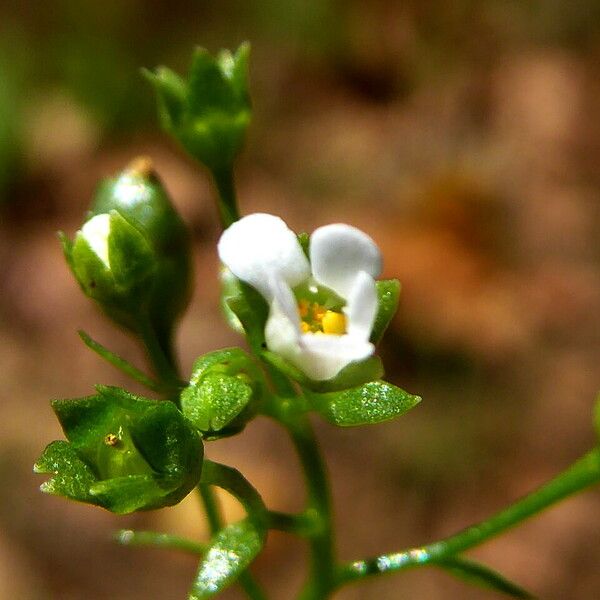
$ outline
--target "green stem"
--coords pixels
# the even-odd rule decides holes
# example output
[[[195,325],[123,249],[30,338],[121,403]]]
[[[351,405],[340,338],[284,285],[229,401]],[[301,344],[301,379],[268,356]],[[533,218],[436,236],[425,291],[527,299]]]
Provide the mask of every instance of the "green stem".
[[[118,531],[115,535],[115,538],[119,544],[127,546],[149,546],[159,548],[175,549],[196,555],[202,555],[205,550],[205,545],[182,537],[164,533],[147,531],[137,531],[126,529]]]
[[[298,412],[284,423],[290,435],[301,464],[308,492],[306,515],[310,515],[315,525],[306,535],[310,548],[310,573],[309,580],[301,595],[302,600],[321,600],[329,597],[335,585],[335,567],[333,537],[331,502],[327,474],[312,427],[306,415]]]
[[[412,567],[433,565],[479,545],[571,495],[600,482],[600,448],[595,448],[549,482],[527,496],[483,522],[468,528],[446,539],[421,547],[414,548],[365,560],[360,560],[344,565],[338,575],[338,585],[342,585],[368,576],[401,571]]]
[[[210,485],[199,483],[197,487],[205,512],[210,531],[212,535],[216,534],[223,526],[223,521],[221,517],[217,498],[212,487]]]
[[[148,319],[142,317],[139,321],[138,326],[138,331],[150,362],[157,378],[163,388],[167,390],[167,397],[172,400],[178,403],[178,393],[183,384],[179,375],[177,366],[173,351],[169,344],[165,348],[165,343],[160,341],[155,329]]]
[[[218,192],[218,207],[221,223],[224,229],[225,229],[240,218],[240,216],[237,205],[237,201],[234,180],[233,169],[231,166],[213,170],[212,171],[213,178]]]

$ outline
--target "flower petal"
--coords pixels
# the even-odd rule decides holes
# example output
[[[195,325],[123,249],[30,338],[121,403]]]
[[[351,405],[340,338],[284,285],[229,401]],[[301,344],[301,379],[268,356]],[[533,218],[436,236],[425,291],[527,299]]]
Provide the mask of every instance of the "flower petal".
[[[296,234],[290,230],[282,219],[269,214],[257,213],[245,217],[231,225],[222,235],[218,244],[218,251],[220,259],[232,272],[237,277],[257,289],[270,302],[272,298],[272,291],[269,283],[272,278],[281,279],[291,286],[297,285],[309,277],[310,269],[308,261],[298,241]]]
[[[346,299],[346,305],[343,310],[347,318],[347,334],[366,341],[370,338],[376,316],[378,307],[378,300],[375,280],[366,271],[361,271],[355,278],[349,293]]]
[[[268,349],[279,354],[290,361],[300,352],[300,320],[297,311],[296,302],[290,287],[283,281],[271,278],[269,282],[269,293],[272,298],[269,315],[265,327],[265,339]]]
[[[310,257],[313,275],[318,282],[332,289],[342,297],[347,298],[350,293],[356,277],[360,271],[364,271],[372,277],[376,277],[380,274],[382,266],[381,256],[378,248],[374,241],[366,234],[357,228],[344,224],[333,224],[316,229],[310,239]]]
[[[319,382],[333,378],[345,367],[353,362],[364,360],[373,354],[374,346],[370,342],[348,335],[337,336],[333,335],[302,334],[300,342],[300,352],[293,358],[287,359],[299,368],[311,379]]]
[[[87,242],[93,251],[104,264],[108,268],[110,268],[109,257],[108,237],[110,233],[111,219],[109,213],[104,213],[95,216],[85,222],[80,231],[82,236]]]

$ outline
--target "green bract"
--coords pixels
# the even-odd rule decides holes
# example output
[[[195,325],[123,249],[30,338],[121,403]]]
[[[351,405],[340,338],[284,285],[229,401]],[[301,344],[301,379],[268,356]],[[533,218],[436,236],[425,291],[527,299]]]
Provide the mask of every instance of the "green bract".
[[[254,414],[255,406],[251,403],[257,396],[256,392],[260,384],[261,375],[257,367],[245,352],[237,348],[231,348],[210,353],[200,358],[195,362],[189,386],[181,394],[181,402],[183,413],[203,434],[204,438],[211,439],[231,435],[240,431]]]
[[[78,399],[53,401],[53,407],[68,441],[55,441],[48,446],[34,467],[35,472],[52,474],[51,478],[41,486],[41,491],[100,506],[119,514],[173,505],[182,500],[194,487],[200,479],[203,453],[202,443],[197,433],[173,403],[166,401],[156,401],[135,396],[118,388],[98,386],[96,395]]]
[[[88,219],[72,241],[62,237],[65,254],[72,270],[86,295],[94,299],[113,320],[131,330],[139,332],[142,321],[152,326],[166,347],[173,324],[188,303],[191,285],[191,264],[189,235],[185,226],[172,205],[164,189],[152,169],[148,159],[141,158],[135,161],[124,171],[115,177],[104,180],[99,187]]]
[[[189,153],[213,171],[219,171],[230,168],[242,145],[251,116],[251,109],[248,91],[247,72],[249,44],[242,44],[234,55],[224,49],[215,58],[204,48],[196,48],[187,81],[166,67],[158,67],[155,72],[144,71],[156,90],[161,121],[164,128],[178,139]]]
[[[200,565],[188,600],[200,600],[212,597],[216,595],[238,578],[241,573],[247,568],[262,549],[265,537],[265,531],[249,518],[240,522],[229,525],[216,534],[212,540]]]
[[[403,414],[415,406],[421,401],[420,397],[412,395],[389,383],[382,381],[372,381],[363,385],[342,391],[318,394],[314,393],[308,395],[312,407],[331,423],[340,426],[355,426],[379,423],[389,420]]]

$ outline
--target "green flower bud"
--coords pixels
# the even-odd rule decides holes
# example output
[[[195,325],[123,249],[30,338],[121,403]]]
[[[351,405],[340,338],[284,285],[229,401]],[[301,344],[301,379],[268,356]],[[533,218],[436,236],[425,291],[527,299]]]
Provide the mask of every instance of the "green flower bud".
[[[163,127],[179,141],[191,155],[215,172],[230,168],[243,143],[251,115],[247,76],[249,44],[242,44],[234,55],[224,49],[215,58],[202,48],[197,48],[194,54],[192,64],[187,80],[183,79],[166,67],[160,67],[154,72],[144,71],[156,91],[160,118]]]
[[[241,431],[256,412],[256,401],[260,396],[259,390],[262,375],[250,357],[240,348],[232,348],[208,353],[195,362],[190,383],[181,393],[181,404],[183,413],[203,435],[207,439],[215,439],[232,435]]]
[[[191,283],[190,242],[188,232],[152,169],[149,159],[139,158],[116,177],[107,179],[100,184],[88,219],[72,241],[62,237],[64,251],[70,266],[84,293],[98,302],[104,311],[119,324],[133,331],[138,331],[141,318],[152,325],[161,340],[169,340],[174,323],[188,303]]]
[[[48,446],[34,467],[35,472],[51,474],[51,478],[41,486],[42,491],[99,506],[120,514],[169,506],[178,503],[193,489],[200,479],[203,454],[202,443],[196,431],[173,403],[166,401],[161,402],[134,396],[120,389],[99,386],[97,395],[79,399],[54,401],[53,408],[69,441],[55,441]]]

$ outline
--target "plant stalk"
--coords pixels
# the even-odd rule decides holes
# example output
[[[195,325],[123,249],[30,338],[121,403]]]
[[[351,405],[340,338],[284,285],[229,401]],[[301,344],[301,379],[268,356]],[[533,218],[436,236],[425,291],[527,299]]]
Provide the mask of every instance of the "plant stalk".
[[[600,481],[600,448],[595,448],[549,482],[530,494],[488,519],[445,539],[427,545],[389,554],[385,554],[374,558],[354,561],[343,566],[339,572],[337,584],[342,585],[374,575],[392,573],[419,566],[435,565],[483,543],[507,530],[556,503]]]

